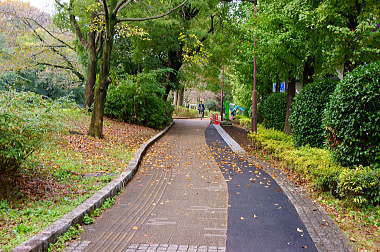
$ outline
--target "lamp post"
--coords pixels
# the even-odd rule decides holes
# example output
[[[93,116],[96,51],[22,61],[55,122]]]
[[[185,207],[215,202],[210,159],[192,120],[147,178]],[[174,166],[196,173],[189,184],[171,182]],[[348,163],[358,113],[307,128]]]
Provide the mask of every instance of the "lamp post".
[[[252,123],[251,127],[253,132],[257,133],[257,67],[256,56],[256,52],[254,52],[253,67],[253,77],[252,96],[252,115],[251,119]],[[253,10],[254,18],[256,18],[257,14],[257,0],[253,0]],[[254,40],[254,49],[256,49],[256,37]]]

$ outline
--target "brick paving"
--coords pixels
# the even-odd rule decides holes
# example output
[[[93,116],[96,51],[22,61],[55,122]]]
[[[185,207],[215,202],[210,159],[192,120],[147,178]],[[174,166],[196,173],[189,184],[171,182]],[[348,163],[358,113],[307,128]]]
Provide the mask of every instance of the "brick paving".
[[[145,244],[133,244],[126,246],[125,252],[225,252],[227,247],[209,246],[190,245],[170,244],[149,244],[143,243]],[[84,251],[87,246],[92,242],[89,241],[84,241],[80,242],[74,242],[65,250],[69,252]]]
[[[185,251],[185,245],[194,248],[188,251],[222,251],[226,243],[228,193],[226,184],[217,164],[211,157],[210,151],[205,141],[204,132],[208,125],[208,120],[178,120],[171,130],[149,149],[141,163],[139,170],[133,179],[119,196],[117,202],[112,208],[105,211],[99,219],[92,225],[85,226],[85,232],[81,235],[79,243],[72,243],[66,251],[126,251],[133,244],[140,244],[136,251],[153,251],[154,244],[170,244],[166,251]],[[175,244],[179,245],[175,250]]]

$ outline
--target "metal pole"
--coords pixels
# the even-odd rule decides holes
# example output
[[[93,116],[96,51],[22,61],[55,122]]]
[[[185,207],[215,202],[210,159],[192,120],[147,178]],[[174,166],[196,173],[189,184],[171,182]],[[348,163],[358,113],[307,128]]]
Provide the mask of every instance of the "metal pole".
[[[252,97],[252,131],[256,133],[257,133],[257,67],[256,56],[256,52],[254,52],[253,67],[253,78]],[[254,18],[256,18],[257,12],[257,5],[256,0],[253,1],[254,9]],[[254,40],[254,49],[256,49],[256,37]]]
[[[225,82],[224,77],[224,65],[222,65],[222,69],[221,84],[221,116],[220,121],[223,121],[224,105],[224,80]]]

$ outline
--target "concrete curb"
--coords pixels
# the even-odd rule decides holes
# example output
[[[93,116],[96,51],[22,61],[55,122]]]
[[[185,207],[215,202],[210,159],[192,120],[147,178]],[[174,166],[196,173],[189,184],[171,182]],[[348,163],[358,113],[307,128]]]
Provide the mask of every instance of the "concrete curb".
[[[268,173],[278,184],[287,196],[296,209],[302,221],[306,227],[310,235],[318,250],[322,252],[326,251],[331,252],[339,251],[340,252],[352,252],[353,250],[350,246],[347,238],[322,207],[317,204],[307,197],[304,189],[295,185],[287,179],[286,175],[279,170],[274,168],[269,164],[250,155],[221,127],[218,125],[213,125],[227,144],[233,143],[233,147],[230,148],[236,153],[244,156],[250,161],[254,163],[258,163],[264,171]]]
[[[14,252],[24,252],[28,251],[37,252],[48,251],[49,244],[55,242],[59,236],[66,232],[71,226],[82,222],[83,217],[97,208],[101,206],[106,199],[114,196],[129,182],[137,171],[142,158],[149,146],[150,146],[166,133],[174,124],[173,121],[169,126],[156,135],[154,136],[141,146],[135,154],[134,158],[129,162],[125,172],[121,173],[119,177],[113,180],[108,184],[76,208],[49,226],[44,230],[31,238],[12,250]]]
[[[214,125],[214,127],[218,132],[227,144],[234,152],[239,153],[245,153],[245,150],[230,136],[229,135],[220,125]]]

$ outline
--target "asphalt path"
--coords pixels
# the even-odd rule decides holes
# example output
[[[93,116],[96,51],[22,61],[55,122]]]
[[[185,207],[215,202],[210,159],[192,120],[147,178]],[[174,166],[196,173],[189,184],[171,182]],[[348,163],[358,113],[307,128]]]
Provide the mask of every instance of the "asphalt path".
[[[205,134],[206,141],[210,148],[213,156],[218,164],[228,185],[228,191],[229,195],[228,204],[227,239],[226,250],[233,252],[244,252],[255,251],[259,252],[272,251],[317,251],[315,246],[296,210],[287,197],[275,181],[267,174],[254,166],[233,152],[212,125],[206,129]]]

